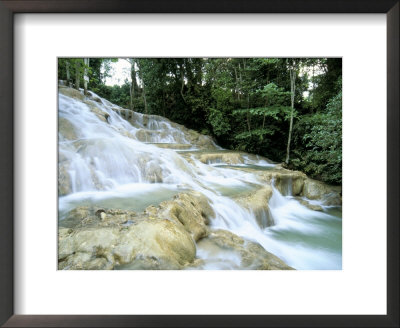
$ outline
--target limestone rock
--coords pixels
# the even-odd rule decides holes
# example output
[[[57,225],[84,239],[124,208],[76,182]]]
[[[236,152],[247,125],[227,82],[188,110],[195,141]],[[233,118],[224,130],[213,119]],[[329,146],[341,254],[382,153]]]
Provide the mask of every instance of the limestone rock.
[[[70,176],[68,172],[68,164],[66,161],[59,163],[58,170],[58,192],[59,196],[63,196],[68,194],[72,191],[71,182]]]
[[[136,132],[135,136],[137,140],[144,142],[152,142],[154,138],[157,134],[154,131],[146,129],[138,129]]]
[[[96,115],[100,120],[107,123],[108,122],[109,114],[105,112],[105,111],[98,107],[97,103],[93,101],[86,100],[82,101],[89,107],[90,111]]]
[[[137,266],[146,259],[151,259],[157,263],[159,269],[178,269],[183,267],[194,260],[196,248],[193,240],[182,225],[166,219],[160,219],[149,217],[137,218],[131,225],[122,224],[121,214],[112,215],[106,210],[106,217],[109,221],[98,219],[87,220],[79,226],[67,230],[63,227],[59,231],[59,249],[58,253],[60,269],[112,269],[119,265],[125,265],[139,260]]]
[[[272,195],[272,190],[271,186],[267,185],[262,188],[255,191],[256,192],[251,192],[244,195],[240,195],[240,196],[234,199],[244,207],[252,211],[254,214],[258,223],[261,228],[265,228],[274,224],[272,216],[270,212],[268,203]]]
[[[342,201],[341,196],[341,187],[333,186],[328,185],[316,180],[310,179],[309,178],[305,180],[302,195],[307,198],[312,200],[316,199],[320,199],[324,201],[324,205],[341,205]]]
[[[213,140],[210,136],[203,135],[195,131],[157,115],[152,115],[137,113],[131,110],[114,107],[112,109],[116,112],[123,118],[130,122],[134,126],[139,129],[136,133],[136,137],[139,141],[148,142],[154,142],[160,138],[173,137],[176,143],[182,145],[189,145],[189,147],[194,147],[202,149],[215,149],[217,148]],[[170,129],[167,129],[168,125],[179,130],[178,132]],[[179,148],[179,145],[176,149],[185,149],[187,146]],[[163,146],[159,146],[164,148]]]
[[[78,207],[70,211],[59,224],[59,269],[112,269],[121,266],[132,269],[146,268],[159,269],[180,269],[192,263],[195,257],[196,249],[194,241],[207,236],[209,230],[207,226],[209,219],[215,215],[206,197],[200,193],[192,192],[178,194],[173,200],[162,202],[158,207],[150,206],[142,213],[116,209],[105,209],[93,206]]]
[[[84,94],[80,91],[73,88],[67,87],[61,87],[63,88],[59,88],[59,93],[67,96],[73,98],[83,101],[85,98]]]
[[[302,194],[304,182],[307,178],[305,174],[299,171],[292,171],[281,168],[278,164],[276,166],[268,170],[260,170],[249,167],[238,167],[234,169],[252,173],[258,176],[260,180],[264,181],[268,185],[274,184],[275,187],[284,195],[288,195],[290,194],[295,196]]]
[[[61,117],[59,117],[58,122],[58,131],[60,136],[67,140],[76,140],[77,138],[77,134],[73,125],[68,119]]]
[[[293,269],[276,256],[270,253],[257,243],[246,240],[226,230],[211,231],[208,237],[199,242],[199,247],[202,247],[204,243],[208,243],[207,247],[213,246],[218,248],[222,251],[230,251],[237,254],[240,259],[240,268],[245,269],[270,270],[291,270]]]
[[[209,223],[210,218],[215,216],[215,213],[209,204],[208,200],[205,196],[198,192],[183,193],[179,194],[171,201],[164,202],[160,205],[163,209],[161,216],[181,223],[194,240],[197,241],[207,235],[208,231],[207,226]]]
[[[182,150],[191,148],[193,146],[190,144],[184,144],[166,143],[155,143],[153,144],[159,148],[170,149]]]
[[[304,199],[300,199],[302,198],[298,199],[301,204],[312,210],[317,211],[323,211],[323,209],[320,205],[312,204],[308,201]]]
[[[244,160],[242,156],[242,154],[235,152],[222,152],[218,153],[209,153],[201,154],[199,158],[200,161],[206,164],[218,163],[235,164],[239,164],[244,162]]]

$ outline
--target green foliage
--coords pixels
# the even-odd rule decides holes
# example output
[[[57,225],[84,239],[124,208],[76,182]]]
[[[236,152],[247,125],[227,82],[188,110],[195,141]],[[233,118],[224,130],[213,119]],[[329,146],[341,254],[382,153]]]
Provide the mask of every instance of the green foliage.
[[[208,122],[212,127],[212,131],[215,136],[222,136],[228,134],[231,129],[231,127],[226,115],[222,112],[218,110],[211,108],[209,108]]]
[[[342,94],[341,91],[329,101],[324,112],[320,112],[314,115],[309,115],[303,116],[296,126],[296,130],[297,148],[294,152],[295,156],[291,163],[294,168],[302,170],[310,176],[324,181],[329,183],[338,184],[342,183]]]

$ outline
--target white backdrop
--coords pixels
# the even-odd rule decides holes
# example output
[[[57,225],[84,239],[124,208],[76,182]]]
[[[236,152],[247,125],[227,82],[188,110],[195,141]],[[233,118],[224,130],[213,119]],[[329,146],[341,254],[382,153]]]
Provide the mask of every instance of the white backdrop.
[[[18,14],[15,18],[15,197],[16,201],[15,214],[15,314],[386,314],[386,15],[116,15]],[[317,57],[335,56],[343,57],[343,181],[343,271],[337,271],[141,271],[57,271],[57,140],[57,80],[57,56],[100,57],[180,56]]]

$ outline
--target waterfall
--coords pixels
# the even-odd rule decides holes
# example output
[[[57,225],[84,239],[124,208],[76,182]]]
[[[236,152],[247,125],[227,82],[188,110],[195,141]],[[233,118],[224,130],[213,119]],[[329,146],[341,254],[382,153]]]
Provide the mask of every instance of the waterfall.
[[[185,190],[196,190],[207,197],[215,213],[210,223],[211,228],[228,230],[250,241],[256,242],[297,269],[341,269],[341,219],[326,212],[317,212],[309,209],[292,197],[292,182],[290,178],[281,185],[286,187],[281,192],[273,185],[268,211],[261,212],[261,224],[253,210],[236,201],[235,197],[241,193],[251,192],[265,186],[265,182],[249,169],[265,170],[274,169],[276,165],[256,156],[241,156],[240,161],[235,162],[239,155],[227,153],[214,143],[211,138],[197,134],[162,117],[135,113],[114,105],[90,91],[89,96],[69,97],[68,88],[61,88],[59,95],[59,202],[59,219],[62,220],[65,213],[75,207],[84,204],[98,204],[105,206],[138,211],[143,211],[148,205],[156,205]],[[210,268],[218,267],[218,257],[223,256],[230,259],[233,267],[239,266],[237,255],[225,253],[214,255],[200,247],[197,254],[201,258],[210,258]],[[332,240],[321,241],[321,234],[328,229],[333,235]],[[340,238],[340,245],[335,244],[334,238]],[[210,159],[200,158],[205,153]],[[219,268],[228,268],[225,264]],[[226,159],[231,156],[231,163]],[[268,225],[269,220],[275,224]]]

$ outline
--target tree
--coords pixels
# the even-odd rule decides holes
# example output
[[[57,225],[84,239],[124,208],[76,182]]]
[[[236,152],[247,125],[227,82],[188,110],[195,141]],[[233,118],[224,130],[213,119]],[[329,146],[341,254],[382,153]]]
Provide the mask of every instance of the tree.
[[[302,117],[296,125],[296,132],[295,139],[297,147],[294,151],[294,158],[291,162],[291,168],[302,170],[310,176],[328,183],[341,184],[342,180],[342,91],[340,90],[337,95],[333,96],[328,102],[324,111],[320,111],[314,114],[309,114]],[[339,79],[336,84],[341,85],[341,79]]]
[[[144,103],[144,110],[147,115],[148,112],[148,108],[146,96],[146,83],[144,77],[145,74],[142,72],[146,69],[143,67],[147,65],[146,59],[138,59],[135,61],[138,67],[138,69],[139,79],[141,80],[142,90],[142,95]]]
[[[288,138],[286,156],[285,163],[287,164],[289,163],[290,151],[290,147],[293,124],[294,106],[295,91],[296,89],[296,84],[297,66],[298,64],[293,60],[289,67],[291,95],[291,108],[290,121]]]
[[[89,79],[88,73],[89,65],[89,58],[84,58],[84,94],[87,95],[87,90]]]
[[[133,58],[125,58],[125,59],[130,65],[130,75],[131,79],[129,91],[130,99],[130,104],[129,108],[132,110],[134,110],[134,106],[135,90],[136,78],[135,59]]]
[[[80,84],[80,80],[81,76],[80,73],[81,61],[79,59],[75,59],[75,87],[78,91],[79,90]]]
[[[72,83],[71,84],[70,73],[70,62],[67,60],[65,64],[66,64],[66,74],[67,82],[67,86],[71,87]]]

